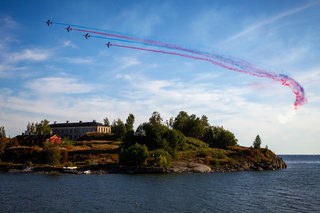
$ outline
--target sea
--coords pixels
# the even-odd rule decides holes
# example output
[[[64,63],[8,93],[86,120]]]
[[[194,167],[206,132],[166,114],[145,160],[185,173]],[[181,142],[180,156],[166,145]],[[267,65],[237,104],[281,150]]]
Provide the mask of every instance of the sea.
[[[4,173],[0,174],[0,212],[113,212],[117,213],[132,212],[187,212],[274,212],[320,212],[320,155],[281,155],[289,168],[276,171],[250,172],[212,173],[202,174],[149,174],[143,175],[115,174],[93,175],[49,175],[30,173],[18,173],[14,174]]]

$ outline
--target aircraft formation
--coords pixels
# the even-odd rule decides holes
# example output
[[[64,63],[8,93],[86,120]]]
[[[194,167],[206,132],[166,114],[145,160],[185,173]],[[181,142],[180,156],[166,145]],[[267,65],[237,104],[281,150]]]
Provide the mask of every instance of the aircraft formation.
[[[216,53],[211,53],[197,50],[189,49],[173,44],[166,43],[161,41],[151,40],[131,36],[133,35],[106,30],[77,25],[72,25],[65,23],[53,22],[50,19],[44,22],[49,26],[53,24],[67,26],[66,32],[75,31],[87,33],[83,35],[86,39],[91,38],[97,38],[129,43],[130,45],[111,44],[110,42],[105,44],[108,48],[112,46],[142,51],[158,53],[183,57],[195,60],[204,61],[228,70],[245,74],[248,74],[257,77],[267,78],[280,83],[284,86],[289,87],[295,96],[294,108],[295,110],[300,106],[307,102],[305,95],[304,88],[294,79],[287,75],[273,72],[259,68],[247,61],[237,57],[227,56]],[[148,48],[141,48],[134,45],[146,45],[149,47],[166,48],[171,50],[171,52]]]
[[[44,22],[45,23],[49,26],[53,24],[53,23],[50,19]],[[71,26],[70,25],[66,28],[64,28],[68,31],[66,32],[69,32],[73,30]],[[83,35],[86,39],[90,38],[91,37],[89,33],[87,33]],[[113,45],[109,42],[105,44],[108,48]]]

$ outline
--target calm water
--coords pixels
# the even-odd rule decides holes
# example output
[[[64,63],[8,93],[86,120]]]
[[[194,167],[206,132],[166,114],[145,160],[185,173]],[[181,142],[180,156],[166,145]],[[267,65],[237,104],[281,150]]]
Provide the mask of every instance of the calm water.
[[[195,174],[169,175],[120,175],[116,174],[100,175],[51,175],[29,174],[0,174],[0,212],[132,212],[265,212],[320,212],[320,156],[282,156],[289,168],[280,171]]]

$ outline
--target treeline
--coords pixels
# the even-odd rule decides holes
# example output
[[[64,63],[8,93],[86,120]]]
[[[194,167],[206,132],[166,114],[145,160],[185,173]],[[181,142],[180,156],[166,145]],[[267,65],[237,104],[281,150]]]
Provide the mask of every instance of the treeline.
[[[124,165],[137,166],[145,165],[148,156],[154,159],[153,164],[156,165],[161,165],[161,167],[170,167],[171,163],[171,159],[176,157],[177,151],[182,151],[188,149],[187,139],[194,138],[204,142],[213,148],[220,148],[224,149],[228,146],[237,146],[237,140],[232,132],[221,127],[217,126],[211,126],[208,121],[208,118],[204,115],[200,118],[193,114],[189,116],[187,112],[181,111],[176,117],[164,122],[162,118],[158,112],[153,112],[152,116],[149,119],[149,121],[139,125],[135,132],[132,127],[128,130],[126,129],[127,123],[125,124],[119,119],[112,124],[112,130],[118,139],[122,141],[120,156],[120,163]]]

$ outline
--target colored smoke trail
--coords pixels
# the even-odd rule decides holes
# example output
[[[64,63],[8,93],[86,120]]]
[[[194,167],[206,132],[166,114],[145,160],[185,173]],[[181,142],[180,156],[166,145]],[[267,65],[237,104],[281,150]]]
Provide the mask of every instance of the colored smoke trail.
[[[304,90],[302,86],[292,78],[285,75],[280,74],[276,76],[262,74],[254,73],[248,70],[242,70],[240,69],[227,66],[219,62],[213,60],[209,58],[204,58],[193,56],[178,53],[172,52],[167,52],[165,51],[148,49],[136,47],[121,45],[113,44],[113,46],[118,47],[133,49],[152,52],[179,56],[193,59],[198,60],[206,61],[218,66],[234,71],[243,73],[248,74],[259,77],[266,77],[276,81],[281,82],[283,86],[288,86],[296,96],[296,100],[294,103],[295,110],[297,110],[297,107],[303,105],[306,101],[304,94]]]
[[[295,109],[304,104],[306,101],[304,90],[302,86],[296,81],[292,78],[282,74],[277,74],[256,68],[250,63],[242,59],[230,57],[227,57],[222,55],[210,53],[188,49],[174,45],[165,43],[160,41],[155,41],[151,40],[132,37],[125,34],[110,31],[108,31],[112,33],[105,33],[96,31],[80,29],[73,28],[73,30],[78,31],[95,34],[112,37],[116,38],[109,38],[111,40],[115,40],[123,42],[140,44],[161,47],[177,50],[199,55],[204,57],[198,57],[177,53],[154,50],[135,47],[130,46],[118,45],[112,44],[115,46],[134,49],[153,52],[161,53],[180,56],[190,58],[197,60],[207,61],[215,65],[234,71],[248,74],[259,77],[263,77],[271,79],[282,83],[282,85],[289,87],[295,95],[296,99],[294,103]],[[99,29],[80,26],[78,25],[70,25],[70,26],[88,29],[92,29],[99,30]],[[93,37],[107,39],[107,38],[98,36],[91,36]],[[68,24],[54,22],[55,24],[68,25]],[[231,67],[224,64],[228,64],[239,68]],[[218,60],[222,62],[214,61]]]

